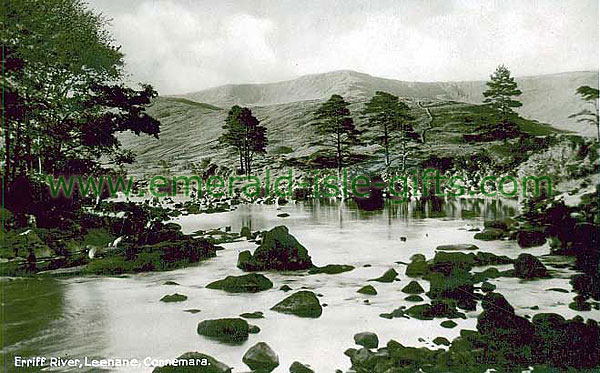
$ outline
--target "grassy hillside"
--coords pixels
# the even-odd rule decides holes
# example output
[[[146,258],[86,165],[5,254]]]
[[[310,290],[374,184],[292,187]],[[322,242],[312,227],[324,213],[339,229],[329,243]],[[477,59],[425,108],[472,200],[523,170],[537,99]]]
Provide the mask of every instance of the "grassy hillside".
[[[482,93],[486,88],[484,81],[461,82],[410,82],[374,77],[366,74],[345,70],[304,76],[288,81],[265,84],[226,85],[181,96],[197,102],[203,102],[223,107],[229,107],[235,104],[261,106],[311,100],[318,100],[330,97],[333,93],[340,93],[351,99],[358,100],[369,98],[378,90],[389,92],[402,97],[451,100],[477,104],[482,102]],[[575,89],[583,84],[598,87],[598,72],[575,72],[516,78],[523,95],[520,98],[524,106],[518,110],[523,117],[551,124],[558,128],[590,136],[595,133],[592,127],[579,124],[568,116],[581,110],[582,103],[579,97],[575,95]]]
[[[138,156],[136,163],[129,168],[130,172],[138,176],[166,173],[181,174],[190,173],[202,163],[211,162],[221,166],[235,167],[236,157],[219,145],[218,141],[228,110],[179,98],[158,97],[149,112],[162,121],[160,139],[127,135],[120,137],[123,145],[133,150]],[[505,146],[501,143],[465,143],[461,135],[471,133],[478,126],[485,124],[490,113],[488,107],[435,99],[405,99],[416,118],[415,127],[420,134],[427,127],[426,142],[417,147],[410,158],[412,163],[421,161],[434,155],[441,158],[480,153],[485,149],[497,149],[500,157]],[[289,165],[316,166],[323,149],[309,144],[316,138],[311,123],[315,111],[323,100],[311,100],[265,106],[252,107],[253,112],[267,129],[269,141],[268,152],[265,157],[258,157],[256,170],[262,167],[281,168]],[[351,150],[359,158],[365,159],[364,166],[376,170],[383,166],[380,146],[368,143],[374,132],[358,114],[364,108],[365,98],[354,98],[350,107],[359,128],[365,130],[366,143]],[[518,123],[521,129],[534,135],[545,135],[557,132],[552,127],[532,121],[522,119]],[[392,154],[396,165],[399,164],[399,154],[396,148]]]

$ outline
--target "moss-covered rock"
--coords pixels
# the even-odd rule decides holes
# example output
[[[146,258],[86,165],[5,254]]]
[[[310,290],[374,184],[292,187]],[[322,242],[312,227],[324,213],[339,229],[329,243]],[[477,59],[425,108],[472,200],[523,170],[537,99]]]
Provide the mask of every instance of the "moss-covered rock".
[[[418,282],[413,280],[403,288],[402,287],[402,292],[406,293],[407,294],[419,294],[424,293],[424,290]]]
[[[247,275],[235,276],[228,276],[224,279],[213,282],[205,286],[210,289],[218,289],[233,293],[254,293],[270,289],[273,287],[273,283],[265,276],[261,274],[252,273]]]
[[[516,240],[520,247],[525,248],[539,246],[543,245],[546,241],[547,234],[542,230],[519,230],[516,235]]]
[[[440,324],[442,327],[450,329],[456,327],[457,325],[457,323],[451,320],[444,320],[446,321],[442,321]]]
[[[445,251],[465,251],[480,250],[478,249],[480,248],[475,245],[471,244],[453,244],[449,245],[441,245],[436,247],[436,250]]]
[[[524,253],[519,255],[513,264],[514,266],[514,276],[525,279],[540,278],[550,277],[545,266],[534,255]]]
[[[273,270],[305,270],[313,267],[312,262],[307,250],[288,232],[288,228],[284,226],[277,226],[264,234],[260,245],[255,251],[253,255],[248,251],[241,252],[238,257],[238,267],[246,271]]]
[[[386,283],[390,283],[394,281],[397,277],[398,273],[392,268],[386,271],[383,275],[377,278],[371,279],[368,281],[374,281]]]
[[[407,309],[405,312],[408,316],[421,320],[432,320],[435,318],[447,318],[451,319],[458,318],[466,318],[465,314],[458,311],[454,305],[450,302],[444,301],[434,301],[430,304],[415,305]]]
[[[437,337],[432,340],[432,342],[436,345],[441,345],[448,346],[451,344],[449,340],[444,337]]]
[[[478,233],[475,234],[474,238],[480,240],[487,241],[498,240],[503,238],[505,234],[504,230],[493,228],[487,228],[482,231]]]
[[[312,291],[303,290],[289,296],[271,308],[271,310],[282,313],[291,314],[301,317],[316,318],[321,316],[322,312],[322,307],[316,295]]]
[[[426,275],[428,271],[428,266],[426,260],[424,256],[419,254],[412,257],[411,261],[408,265],[406,269],[405,274],[410,277],[418,277]]]
[[[369,332],[362,332],[354,335],[354,341],[356,344],[370,349],[377,348],[379,344],[379,340],[377,335],[375,333]]]
[[[197,329],[198,334],[211,338],[225,342],[240,342],[245,340],[248,338],[249,330],[249,324],[244,320],[240,318],[224,318],[220,319],[205,320],[199,323]]]
[[[240,314],[240,317],[248,319],[259,319],[264,318],[264,316],[263,312],[259,311],[254,311],[256,312],[248,313],[244,313]]]
[[[308,273],[311,274],[331,274],[329,275],[337,274],[350,271],[354,269],[354,267],[350,265],[349,265],[330,264],[322,267],[315,267],[310,269]]]
[[[310,368],[310,366],[301,363],[297,361],[295,361],[290,365],[289,369],[289,373],[314,373],[314,370]]]
[[[279,364],[279,359],[276,353],[272,350],[270,346],[264,342],[259,342],[250,348],[243,356],[242,361],[251,369],[256,372],[270,372],[274,370]]]
[[[165,303],[174,302],[180,302],[185,301],[189,298],[185,295],[179,294],[177,293],[173,293],[175,294],[167,295],[163,296],[160,300],[162,302],[167,302]]]
[[[377,295],[377,291],[373,286],[369,285],[366,285],[357,290],[358,294],[359,293],[367,295]]]

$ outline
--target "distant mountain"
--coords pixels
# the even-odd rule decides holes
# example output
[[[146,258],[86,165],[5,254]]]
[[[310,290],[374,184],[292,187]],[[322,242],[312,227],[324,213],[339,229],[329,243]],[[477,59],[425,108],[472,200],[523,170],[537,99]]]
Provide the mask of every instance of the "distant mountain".
[[[265,106],[303,101],[327,99],[333,94],[340,94],[352,101],[363,101],[378,91],[386,91],[402,97],[421,98],[457,101],[469,103],[482,103],[482,92],[486,89],[484,81],[448,82],[411,82],[375,77],[367,74],[346,70],[327,73],[308,75],[287,81],[263,84],[247,84],[225,85],[179,96],[193,101],[205,103],[227,108],[235,104],[250,106]],[[583,103],[575,93],[576,88],[582,85],[598,86],[598,71],[582,71],[516,78],[523,95],[519,98],[524,106],[518,110],[522,116],[555,126],[560,129],[576,132],[588,136],[593,136],[596,132],[591,126],[578,123],[567,116],[581,110]]]

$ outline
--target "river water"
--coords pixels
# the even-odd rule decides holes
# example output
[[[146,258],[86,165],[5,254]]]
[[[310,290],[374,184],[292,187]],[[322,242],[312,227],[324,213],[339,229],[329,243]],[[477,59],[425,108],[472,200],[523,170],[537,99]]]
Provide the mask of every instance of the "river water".
[[[244,274],[236,267],[237,253],[257,246],[245,240],[226,244],[216,257],[189,268],[168,272],[109,277],[76,277],[65,279],[2,279],[4,317],[3,350],[7,371],[13,371],[13,356],[54,356],[78,358],[170,359],[189,351],[204,352],[233,367],[236,372],[249,370],[241,361],[246,350],[259,341],[267,342],[279,356],[280,365],[275,372],[287,372],[293,360],[309,364],[318,372],[332,372],[336,369],[348,370],[350,362],[343,352],[353,345],[353,334],[364,331],[377,332],[382,346],[392,338],[405,345],[435,347],[431,341],[439,335],[451,340],[459,334],[460,329],[474,329],[480,309],[467,313],[467,320],[458,319],[456,329],[445,329],[440,326],[441,319],[428,321],[400,318],[390,320],[379,317],[379,313],[414,304],[403,300],[406,295],[399,290],[410,281],[404,274],[405,266],[396,262],[408,262],[413,253],[421,253],[430,258],[435,254],[435,247],[442,244],[471,243],[478,245],[480,250],[513,257],[524,251],[513,241],[476,241],[468,228],[482,227],[484,220],[516,215],[517,203],[494,200],[462,200],[445,204],[437,211],[416,208],[414,204],[391,205],[378,212],[359,211],[352,204],[318,201],[281,206],[245,205],[231,212],[182,216],[176,220],[187,234],[202,229],[230,226],[234,232],[247,225],[253,230],[261,230],[284,224],[308,250],[315,265],[348,264],[357,267],[352,271],[336,275],[317,274],[264,273],[275,283],[273,289],[255,294],[234,294],[204,288],[209,283],[227,276]],[[551,279],[527,281],[510,278],[490,280],[522,316],[542,312],[554,312],[572,318],[576,313],[567,306],[575,294],[547,291],[548,287],[571,290],[569,283],[570,270],[549,267],[554,275]],[[244,312],[263,311],[266,318],[248,321],[262,329],[242,344],[234,345],[221,343],[199,336],[196,331],[197,323],[205,319],[235,317]],[[292,289],[307,288],[320,295],[320,302],[327,305],[319,319],[305,319],[268,310],[292,292],[285,293],[278,288],[287,283]],[[400,272],[399,282],[385,284],[366,280],[382,275],[390,267]],[[177,303],[162,303],[159,298],[175,292],[187,295],[188,301]],[[379,295],[373,296],[357,294],[356,290],[369,283],[376,287]],[[549,248],[544,246],[525,250],[534,255],[548,254]],[[135,369],[129,368],[111,371],[152,371],[150,367]],[[427,292],[429,282],[418,280]],[[183,312],[187,309],[201,309],[200,313]],[[181,285],[163,285],[168,279]],[[285,218],[277,217],[282,211],[291,214]],[[593,311],[580,313],[586,318],[592,316]],[[529,309],[534,305],[540,306],[536,312]],[[511,266],[497,266],[501,271]]]

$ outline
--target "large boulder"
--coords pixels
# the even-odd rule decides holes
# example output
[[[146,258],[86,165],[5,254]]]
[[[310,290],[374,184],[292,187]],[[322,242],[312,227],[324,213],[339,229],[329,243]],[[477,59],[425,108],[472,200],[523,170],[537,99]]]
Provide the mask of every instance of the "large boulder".
[[[369,332],[362,332],[354,335],[354,340],[356,344],[362,346],[366,348],[372,349],[377,348],[379,344],[379,340],[377,335],[375,333]]]
[[[156,367],[153,371],[153,373],[232,373],[232,368],[210,356],[199,352],[188,352],[175,359],[178,363],[177,366],[173,364],[160,367]]]
[[[525,254],[520,254],[514,262],[514,276],[525,279],[537,278],[541,278],[548,277],[549,275],[545,266],[541,263],[542,262],[533,255],[524,253]]]
[[[539,246],[543,245],[546,241],[546,232],[539,230],[519,230],[516,235],[516,240],[520,247],[525,248]]]
[[[253,255],[246,251],[240,253],[238,259],[238,267],[246,271],[273,270],[305,270],[313,267],[313,264],[306,248],[302,245],[288,232],[288,228],[284,226],[277,226],[263,234],[261,244],[255,251]]]
[[[221,318],[223,319],[204,320],[198,324],[197,329],[198,334],[221,341],[228,342],[240,342],[245,340],[248,338],[249,330],[249,325],[246,320],[239,318]]]
[[[502,239],[505,233],[503,230],[494,228],[485,228],[482,232],[476,233],[474,237],[476,239],[486,241],[497,240]]]
[[[475,255],[458,252],[450,252],[438,251],[435,255],[428,268],[429,272],[436,272],[449,276],[455,273],[460,272],[470,271],[475,263]]]
[[[228,276],[224,279],[213,282],[205,286],[210,289],[218,289],[233,293],[254,293],[270,289],[273,287],[273,283],[268,278],[261,274],[252,273],[247,275],[237,276]]]
[[[242,360],[251,370],[257,372],[270,372],[274,370],[279,364],[279,359],[276,353],[271,349],[269,345],[264,342],[259,342],[250,348],[244,355]]]
[[[300,317],[317,318],[321,316],[322,312],[322,308],[316,295],[312,291],[303,290],[288,296],[270,309],[281,313],[292,314]]]

